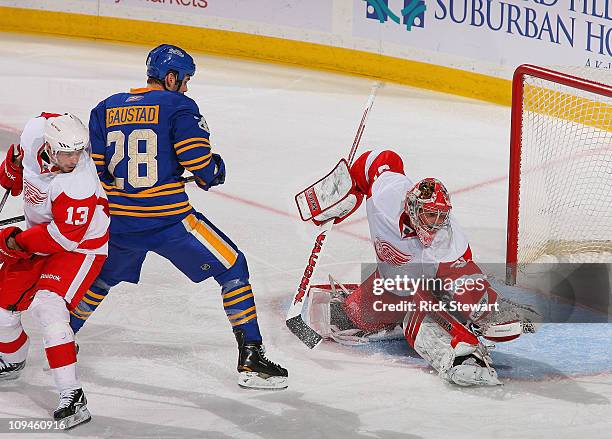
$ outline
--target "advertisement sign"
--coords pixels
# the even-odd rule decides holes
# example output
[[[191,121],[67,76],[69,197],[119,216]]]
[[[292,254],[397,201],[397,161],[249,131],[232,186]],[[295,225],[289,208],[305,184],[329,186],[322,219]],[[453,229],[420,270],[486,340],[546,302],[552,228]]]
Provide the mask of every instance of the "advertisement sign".
[[[353,0],[353,38],[379,41],[382,54],[404,57],[412,50],[423,50],[438,53],[442,59],[446,56],[459,56],[504,67],[512,67],[525,62],[549,65],[565,64],[608,68],[612,67],[612,2],[607,0],[363,0]]]
[[[306,2],[298,0],[138,0],[99,0],[100,6],[100,14],[118,17],[139,15],[148,17],[160,22],[175,24],[187,24],[198,27],[209,27],[208,24],[217,23],[212,27],[226,29],[230,27],[237,31],[241,31],[236,22],[253,23],[264,25],[260,27],[258,34],[275,35],[273,26],[291,27],[324,32],[331,32],[332,15],[332,2],[325,0],[310,0]]]
[[[389,56],[406,60],[418,61],[505,78],[509,77],[516,66],[523,63],[583,66],[611,69],[612,65],[612,0],[307,0],[58,0],[51,2],[40,0],[0,0],[0,6],[65,12],[230,31],[259,36],[266,36],[350,49]],[[144,35],[134,40],[142,42],[148,37]]]

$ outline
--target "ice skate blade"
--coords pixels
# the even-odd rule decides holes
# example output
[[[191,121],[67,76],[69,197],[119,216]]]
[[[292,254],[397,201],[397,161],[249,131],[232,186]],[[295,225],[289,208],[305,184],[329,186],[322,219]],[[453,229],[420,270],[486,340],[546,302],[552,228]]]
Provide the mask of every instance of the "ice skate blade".
[[[57,421],[63,423],[64,427],[64,430],[68,430],[73,428],[81,424],[88,423],[91,419],[91,415],[86,406],[83,406],[73,415],[67,417]]]
[[[453,383],[462,387],[477,386],[499,386],[504,384],[499,381],[496,373],[490,373],[487,369],[473,365],[460,365],[452,368],[448,373],[448,380]]]
[[[11,381],[18,379],[21,373],[21,371],[17,371],[17,372],[10,373],[0,376],[0,382]]]
[[[239,372],[238,385],[243,388],[266,390],[278,390],[288,388],[288,377],[273,376],[268,378],[264,378],[260,376],[255,372]]]

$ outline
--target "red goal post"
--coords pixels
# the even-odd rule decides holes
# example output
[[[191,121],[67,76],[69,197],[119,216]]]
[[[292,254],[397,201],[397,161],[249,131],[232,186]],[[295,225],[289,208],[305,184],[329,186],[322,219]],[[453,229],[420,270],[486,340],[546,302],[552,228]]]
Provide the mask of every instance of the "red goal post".
[[[531,65],[522,65],[514,72],[513,83],[509,175],[506,269],[506,283],[513,285],[516,281],[517,271],[521,265],[533,262],[545,255],[574,254],[612,254],[612,71],[584,68],[563,68],[564,72]]]

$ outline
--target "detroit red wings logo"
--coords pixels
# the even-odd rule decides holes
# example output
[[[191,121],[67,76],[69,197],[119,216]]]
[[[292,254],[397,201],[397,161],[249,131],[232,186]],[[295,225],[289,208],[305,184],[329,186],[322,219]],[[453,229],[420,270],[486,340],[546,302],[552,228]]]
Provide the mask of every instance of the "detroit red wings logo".
[[[24,180],[24,201],[28,204],[34,206],[42,204],[47,198],[47,194],[39,190],[33,185],[26,180]]]
[[[412,258],[412,256],[404,254],[393,246],[388,242],[377,238],[374,243],[375,250],[378,257],[380,261],[393,265],[403,265],[409,262]]]

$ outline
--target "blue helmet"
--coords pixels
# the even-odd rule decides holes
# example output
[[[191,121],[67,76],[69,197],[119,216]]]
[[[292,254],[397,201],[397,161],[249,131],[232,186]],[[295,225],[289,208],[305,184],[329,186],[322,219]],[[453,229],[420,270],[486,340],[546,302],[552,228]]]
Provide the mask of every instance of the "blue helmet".
[[[182,49],[176,46],[163,44],[150,51],[147,58],[147,75],[163,82],[168,72],[173,71],[177,72],[179,81],[182,81],[186,75],[194,76],[196,67],[192,57]]]

